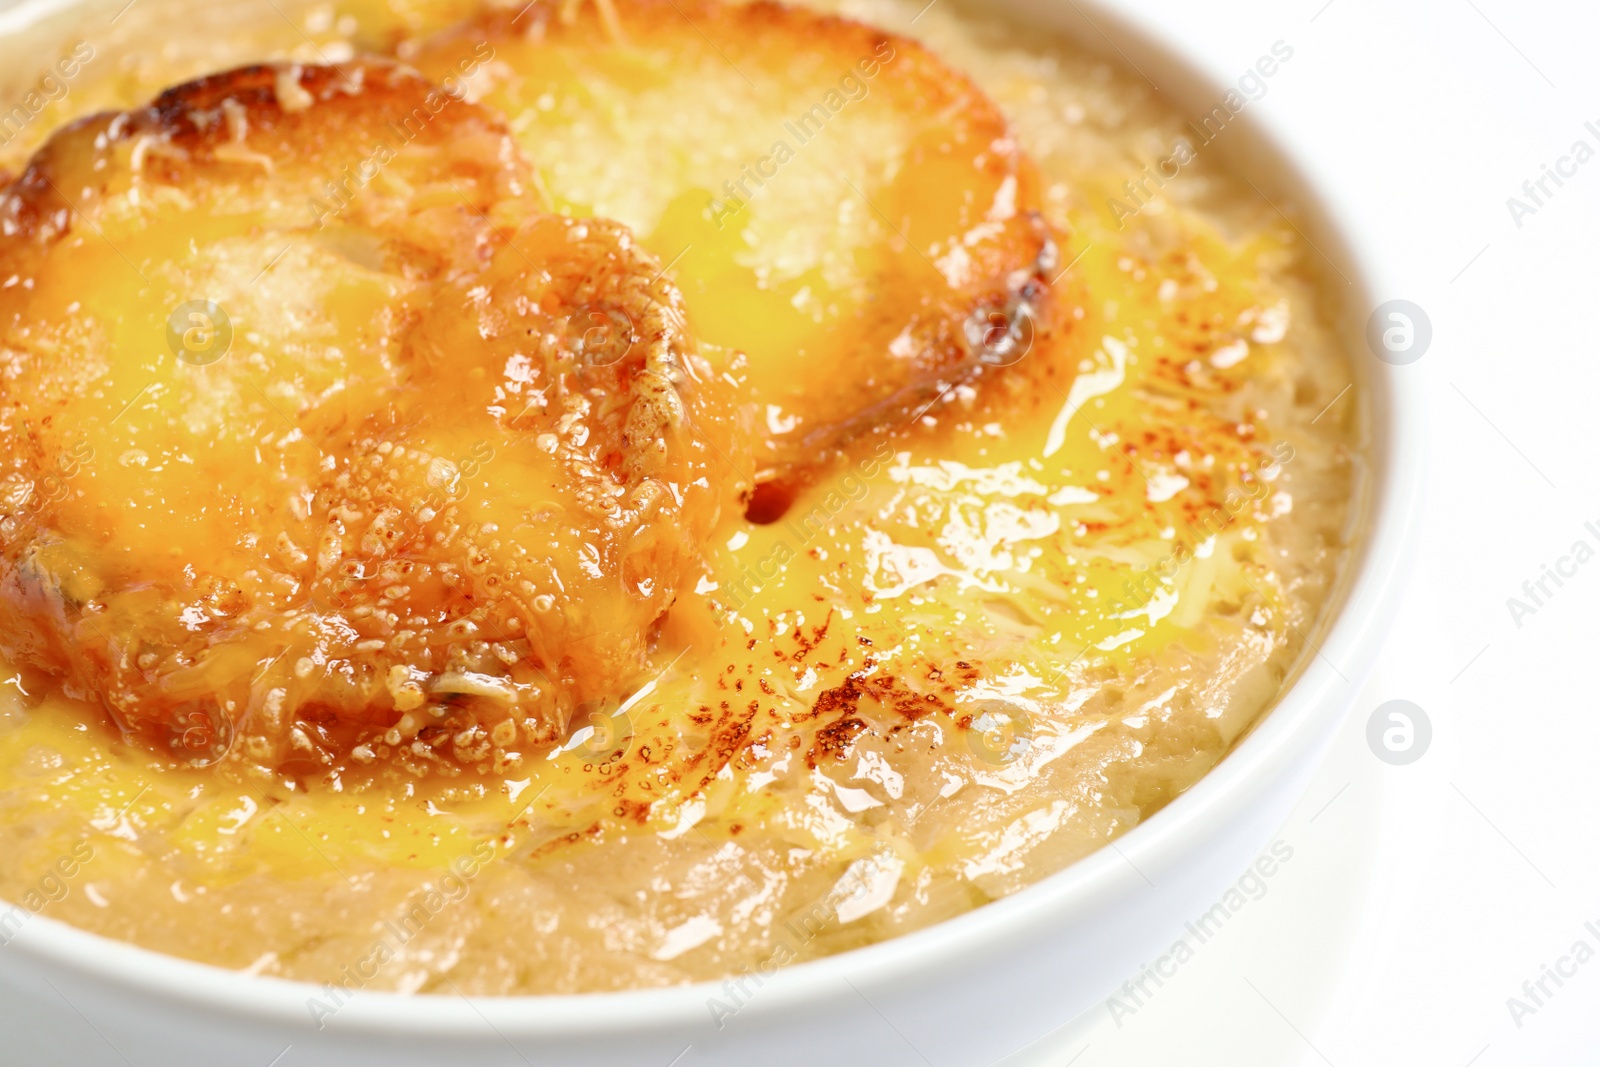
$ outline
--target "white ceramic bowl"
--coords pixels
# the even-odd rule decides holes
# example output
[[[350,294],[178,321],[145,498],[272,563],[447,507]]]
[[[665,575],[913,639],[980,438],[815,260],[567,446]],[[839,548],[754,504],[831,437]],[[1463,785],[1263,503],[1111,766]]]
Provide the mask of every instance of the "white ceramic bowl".
[[[12,988],[0,999],[1,1061],[37,1064],[227,1064],[282,1067],[486,1063],[631,1067],[848,1064],[985,1066],[1036,1040],[1101,998],[1156,956],[1241,873],[1288,815],[1370,666],[1399,593],[1419,476],[1419,408],[1404,385],[1406,372],[1373,359],[1362,342],[1367,313],[1383,298],[1379,269],[1360,255],[1359,213],[1301,173],[1282,145],[1293,140],[1246,108],[1215,147],[1277,204],[1299,212],[1298,223],[1343,277],[1348,338],[1372,435],[1370,476],[1362,487],[1364,534],[1319,650],[1273,711],[1200,783],[1117,842],[1024,891],[922,932],[743,982],[741,1009],[718,1028],[709,1000],[734,1001],[731,991],[711,985],[587,996],[480,999],[359,993],[319,1028],[309,1004],[322,993],[310,985],[248,976],[156,954],[43,919],[31,922],[0,953],[0,980]],[[1159,75],[1162,93],[1190,114],[1207,113],[1226,90],[1182,58],[1183,46],[1128,0],[994,0],[997,16],[1023,19]],[[6,16],[14,27],[33,16],[15,8]]]

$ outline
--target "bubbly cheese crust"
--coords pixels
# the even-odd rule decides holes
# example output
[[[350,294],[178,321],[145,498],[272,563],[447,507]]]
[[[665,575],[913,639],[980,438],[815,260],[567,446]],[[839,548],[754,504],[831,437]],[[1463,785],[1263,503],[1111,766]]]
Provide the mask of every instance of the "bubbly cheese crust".
[[[0,650],[107,709],[118,726],[184,762],[269,773],[321,774],[382,762],[419,774],[468,766],[503,771],[564,734],[573,709],[635,683],[659,620],[700,572],[701,544],[737,488],[711,469],[731,449],[721,394],[686,327],[681,299],[657,262],[616,222],[551,216],[533,193],[533,175],[496,117],[398,66],[373,59],[335,67],[252,66],[167,90],[147,108],[89,118],[50,138],[0,204],[0,428],[6,435],[0,521]]]
[[[829,954],[916,930],[1025,887],[1126,832],[1205,774],[1261,716],[1313,647],[1349,548],[1362,449],[1361,406],[1313,248],[1206,151],[1137,212],[1107,208],[1190,132],[1137,76],[1057,42],[914,0],[830,0],[820,5],[911,36],[990,96],[1038,171],[1036,205],[1058,241],[1065,327],[993,376],[953,384],[936,407],[884,434],[859,437],[766,522],[725,507],[701,542],[704,570],[685,585],[627,692],[578,709],[564,743],[504,771],[379,783],[358,772],[232,779],[182,767],[106,736],[99,711],[54,692],[37,672],[19,668],[0,689],[0,895],[22,909],[193,959],[348,988],[479,994],[594,991],[711,980]],[[286,7],[321,51],[436,41],[464,5],[429,1],[330,13]],[[116,78],[83,84],[76,99],[127,107],[207,61],[177,50],[171,70],[132,59]],[[309,58],[307,46],[275,18],[212,35],[230,61]],[[118,24],[155,32],[185,0],[145,1]],[[649,42],[618,3],[614,31]],[[848,107],[834,119],[841,141],[856,137]],[[711,348],[718,375],[746,373]],[[605,161],[573,159],[575,172],[603,173]],[[695,320],[693,265],[680,278]],[[614,71],[600,88],[616,103]]]
[[[999,108],[968,78],[913,40],[856,21],[775,3],[729,4],[716,0],[614,0],[602,5],[540,1],[490,14],[401,48],[401,55],[431,77],[448,77],[486,47],[494,54],[463,81],[470,97],[505,114],[555,202],[569,211],[623,220],[673,271],[700,339],[745,356],[733,369],[759,410],[753,475],[759,482],[798,483],[855,439],[898,427],[954,385],[1007,367],[1030,345],[1071,328],[1071,304],[1052,288],[1062,266],[1051,230],[1040,215],[1038,179]]]

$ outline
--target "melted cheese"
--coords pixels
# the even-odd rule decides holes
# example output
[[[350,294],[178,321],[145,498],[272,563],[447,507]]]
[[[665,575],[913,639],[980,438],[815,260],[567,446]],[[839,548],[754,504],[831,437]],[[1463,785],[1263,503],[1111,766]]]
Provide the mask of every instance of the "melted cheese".
[[[765,526],[729,514],[711,537],[710,566],[674,609],[643,684],[625,699],[585,709],[562,749],[531,754],[511,777],[473,774],[421,782],[330,780],[234,782],[165,765],[107,735],[98,714],[20,677],[0,687],[0,845],[17,858],[0,879],[0,895],[19,901],[75,842],[91,841],[96,855],[49,914],[168,951],[313,981],[333,981],[451,868],[476,857],[471,892],[401,947],[371,985],[429,990],[445,975],[467,992],[566,992],[679,982],[834,952],[939,921],[1047,875],[1136,824],[1202,775],[1268,706],[1306,647],[1342,557],[1356,423],[1344,411],[1315,420],[1349,381],[1302,241],[1220,171],[1206,172],[1225,191],[1204,202],[1172,199],[1120,227],[1102,211],[1141,145],[1180,126],[1133,78],[1063,48],[985,36],[936,7],[915,28],[998,97],[1039,162],[1081,317],[1059,343],[1031,351],[994,390],[954,389],[888,439],[862,444]],[[773,300],[798,294],[757,284],[734,289],[723,311],[730,323],[768,321]],[[903,27],[922,5],[879,0],[852,6]],[[1064,126],[1061,116],[1083,100],[1104,127]],[[671,247],[674,206],[663,204],[655,241]],[[738,256],[733,245],[707,250],[706,264]],[[728,479],[752,476],[725,456]]]

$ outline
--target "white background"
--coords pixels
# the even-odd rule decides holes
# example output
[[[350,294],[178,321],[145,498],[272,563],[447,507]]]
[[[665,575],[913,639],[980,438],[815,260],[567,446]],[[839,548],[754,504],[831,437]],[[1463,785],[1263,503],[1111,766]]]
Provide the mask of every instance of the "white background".
[[[1517,227],[1506,201],[1583,139],[1600,154],[1600,6],[1589,0],[1232,0],[1226,3],[1144,0],[1220,81],[1232,81],[1279,38],[1297,50],[1251,112],[1281,131],[1326,186],[1350,193],[1363,243],[1375,246],[1398,297],[1419,303],[1434,324],[1432,348],[1405,371],[1427,394],[1429,471],[1416,571],[1379,668],[1363,688],[1335,752],[1280,836],[1295,852],[1267,889],[1120,1027],[1101,1006],[1015,1062],[1083,1066],[1162,1064],[1498,1067],[1600,1063],[1600,957],[1590,961],[1518,1026],[1506,1002],[1583,939],[1600,954],[1600,874],[1600,698],[1600,557],[1586,564],[1519,626],[1506,603],[1563,556],[1581,539],[1600,551],[1600,477],[1600,339],[1600,155]],[[1366,746],[1366,721],[1379,704],[1402,697],[1422,706],[1434,726],[1431,747],[1411,766],[1386,766]]]
[[[1363,688],[1332,756],[1279,836],[1295,853],[1251,903],[1120,1026],[1099,1006],[1010,1064],[1137,1065],[1496,1067],[1600,1063],[1600,957],[1587,964],[1519,1027],[1506,1003],[1581,938],[1600,951],[1585,921],[1600,922],[1600,699],[1600,557],[1585,566],[1519,627],[1506,603],[1582,538],[1600,550],[1600,471],[1600,339],[1600,158],[1595,158],[1518,228],[1505,202],[1581,139],[1600,150],[1600,59],[1600,9],[1593,0],[1225,0],[1144,0],[1220,81],[1232,81],[1280,38],[1296,51],[1249,113],[1279,128],[1325,184],[1352,194],[1359,229],[1385,263],[1397,297],[1422,305],[1434,324],[1431,350],[1405,370],[1427,394],[1430,473],[1416,571],[1381,665]],[[1433,722],[1432,746],[1411,766],[1386,766],[1366,746],[1366,719],[1379,704],[1398,697],[1417,702]]]

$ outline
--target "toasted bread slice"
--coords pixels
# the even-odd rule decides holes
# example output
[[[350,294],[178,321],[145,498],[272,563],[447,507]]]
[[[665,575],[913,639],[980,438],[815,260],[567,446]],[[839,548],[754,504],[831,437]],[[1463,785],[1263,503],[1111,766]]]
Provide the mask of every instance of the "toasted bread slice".
[[[594,4],[538,0],[519,11],[498,12],[400,49],[401,56],[435,78],[463,77],[468,96],[503,111],[561,211],[617,218],[640,234],[684,292],[693,327],[703,341],[745,354],[731,372],[747,379],[760,415],[757,480],[799,477],[863,433],[903,425],[955,383],[1019,357],[1041,332],[1057,328],[1048,290],[1055,245],[1037,213],[1038,185],[998,109],[969,81],[915,42],[850,21],[767,2],[742,5],[706,0],[609,0]]]
[[[177,87],[143,110],[92,117],[55,134],[0,203],[0,651],[60,677],[71,692],[102,700],[120,725],[189,764],[227,759],[302,771],[388,759],[415,772],[507,761],[559,737],[574,706],[611,695],[642,667],[652,630],[690,571],[719,506],[708,476],[716,445],[694,435],[690,422],[723,427],[675,291],[622,227],[549,216],[532,190],[532,175],[497,118],[394,65],[373,61],[333,67],[254,66]]]

